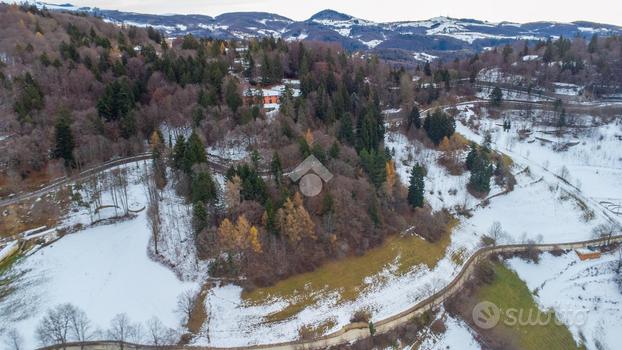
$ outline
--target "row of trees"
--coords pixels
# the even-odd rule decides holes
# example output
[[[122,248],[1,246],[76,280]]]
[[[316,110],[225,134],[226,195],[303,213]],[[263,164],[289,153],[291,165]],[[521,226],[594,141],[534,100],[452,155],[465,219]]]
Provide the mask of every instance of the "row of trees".
[[[165,326],[158,318],[154,317],[149,320],[143,325],[139,323],[133,323],[126,314],[118,314],[111,321],[108,330],[101,330],[95,327],[84,311],[71,304],[62,304],[48,310],[39,323],[36,329],[36,336],[41,346],[49,346],[53,345],[62,346],[70,342],[84,342],[103,339],[124,342],[128,342],[158,346],[163,346],[176,344],[180,336],[179,331]],[[24,348],[22,335],[14,329],[8,332],[4,342],[8,349],[17,350]],[[186,311],[182,295],[180,295],[178,311],[183,318]]]

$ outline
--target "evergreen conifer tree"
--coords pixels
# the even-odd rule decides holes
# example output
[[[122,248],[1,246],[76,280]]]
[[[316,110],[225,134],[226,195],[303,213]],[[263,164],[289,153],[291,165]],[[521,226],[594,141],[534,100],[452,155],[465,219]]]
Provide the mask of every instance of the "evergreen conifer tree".
[[[424,169],[418,162],[411,171],[411,174],[407,200],[410,205],[415,208],[419,207],[423,207],[424,201]]]
[[[75,146],[75,142],[70,125],[71,124],[69,112],[63,109],[58,113],[55,125],[55,147],[53,151],[53,156],[58,159],[62,158],[66,167],[75,165],[73,154],[73,150]]]

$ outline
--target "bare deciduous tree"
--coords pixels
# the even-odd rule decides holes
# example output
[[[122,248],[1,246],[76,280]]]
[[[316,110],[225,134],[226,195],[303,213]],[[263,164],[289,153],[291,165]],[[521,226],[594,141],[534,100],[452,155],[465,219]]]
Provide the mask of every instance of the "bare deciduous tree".
[[[68,316],[67,311],[64,305],[60,305],[52,309],[49,309],[44,317],[40,322],[36,330],[37,338],[42,345],[55,345],[53,344],[64,345],[67,343],[70,333],[70,319]]]
[[[153,237],[155,254],[158,255],[158,245],[160,238],[160,232],[162,223],[160,216],[160,197],[157,188],[154,176],[152,172],[146,171],[143,178],[143,182],[147,196],[147,220],[151,229]]]
[[[37,328],[36,333],[40,343],[44,345],[65,345],[69,340],[78,341],[85,341],[91,338],[92,334],[90,330],[90,322],[84,312],[71,304],[61,304],[52,309],[49,309]]]
[[[84,342],[89,340],[93,338],[93,333],[91,330],[91,323],[87,316],[85,312],[79,309],[72,307],[68,314],[74,339],[80,342]]]
[[[160,346],[169,345],[176,343],[177,334],[174,330],[166,327],[157,317],[152,317],[147,323],[147,329],[150,345]]]
[[[194,309],[198,300],[198,294],[193,290],[186,290],[179,295],[177,301],[177,312],[181,315],[183,323],[186,323],[191,317]]]
[[[488,233],[491,239],[492,239],[493,245],[497,245],[499,239],[503,234],[503,230],[500,222],[496,221],[491,225],[491,226],[488,231]]]
[[[609,222],[608,223],[604,223],[597,226],[593,229],[593,237],[596,238],[610,238],[622,229],[621,228],[618,223]],[[609,245],[609,242],[607,240],[606,245]]]
[[[8,350],[20,350],[24,348],[22,344],[23,344],[23,338],[19,332],[14,328],[11,328],[6,334],[4,338],[4,344]]]
[[[123,342],[129,338],[131,331],[131,326],[130,321],[127,315],[123,313],[124,314],[118,314],[111,320],[110,327],[108,331],[108,337],[112,340]]]

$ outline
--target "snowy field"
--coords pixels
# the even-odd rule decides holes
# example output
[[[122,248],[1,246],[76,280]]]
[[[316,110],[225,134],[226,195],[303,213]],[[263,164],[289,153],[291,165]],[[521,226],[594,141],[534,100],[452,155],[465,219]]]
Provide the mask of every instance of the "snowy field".
[[[392,152],[395,161],[396,171],[400,178],[403,184],[408,185],[412,168],[417,162],[425,166],[428,174],[425,178],[426,201],[431,205],[434,210],[440,210],[443,208],[452,208],[457,205],[464,205],[469,208],[480,202],[467,192],[466,185],[468,182],[468,172],[458,176],[453,176],[443,167],[438,164],[438,160],[441,155],[441,152],[426,147],[416,140],[412,141],[407,138],[403,133],[389,131],[385,137],[385,146]],[[466,157],[466,152],[463,152],[462,157]]]
[[[511,111],[507,116],[512,120],[513,128],[510,132],[504,132],[499,124],[503,121],[484,118],[478,120],[480,130],[490,130],[492,137],[493,147],[511,156],[515,162],[529,166],[532,173],[539,173],[548,179],[553,175],[561,176],[577,189],[597,207],[604,202],[610,202],[615,206],[622,205],[622,141],[622,125],[619,120],[603,125],[590,126],[593,118],[589,116],[582,117],[588,126],[562,136],[557,136],[550,132],[555,129],[535,126],[534,127],[520,116],[518,111]],[[482,132],[475,132],[462,123],[474,117],[473,109],[464,106],[458,118],[457,130],[468,138],[481,142]],[[531,128],[535,131],[527,138],[521,141],[516,131],[519,126]]]
[[[144,330],[147,322],[155,316],[168,328],[179,329],[181,316],[175,312],[178,296],[188,289],[198,290],[199,282],[182,282],[170,268],[151,259],[148,253],[154,244],[144,209],[133,218],[112,224],[99,224],[68,235],[50,245],[33,249],[23,258],[18,261],[6,275],[17,277],[11,286],[16,290],[0,302],[0,330],[15,328],[24,340],[24,348],[31,349],[40,345],[35,335],[36,328],[47,310],[61,304],[69,303],[84,311],[92,323],[91,330],[96,338],[104,338],[111,320],[118,314],[125,313],[133,323],[141,324]],[[128,170],[127,199],[117,198],[120,207],[127,205],[130,210],[139,210],[146,206],[146,190],[141,180],[147,163],[139,162],[115,168]],[[69,227],[79,223],[87,225],[94,221],[113,217],[117,214],[121,214],[122,208],[101,210],[96,212],[86,206],[74,205],[73,209],[63,220],[62,226]],[[171,231],[161,237],[161,250],[166,259],[180,261],[176,254],[181,253],[188,263],[195,262],[194,251],[181,251],[178,244],[167,248],[166,243],[175,240],[187,241],[179,231]],[[111,192],[106,190],[108,182],[112,178],[101,177],[102,190],[101,205],[108,206],[113,204]],[[164,211],[168,208],[182,209],[179,203],[165,204],[171,200],[170,195],[164,198]],[[84,185],[79,191],[84,199],[89,192]],[[171,221],[164,221],[165,226]]]
[[[325,332],[331,333],[350,323],[350,318],[357,311],[366,307],[372,310],[374,320],[383,319],[406,309],[448,283],[459,271],[449,257],[445,257],[433,271],[424,266],[418,266],[404,275],[396,277],[396,266],[389,266],[377,276],[369,276],[361,287],[370,287],[354,301],[340,302],[337,293],[323,296],[320,302],[307,307],[295,316],[283,321],[271,323],[267,322],[265,317],[286,307],[288,303],[286,300],[269,300],[259,305],[250,305],[241,298],[242,288],[234,285],[226,285],[212,289],[205,300],[206,308],[212,311],[209,327],[203,329],[201,333],[209,334],[209,345],[227,347],[261,344],[298,339],[298,330],[301,326],[321,324],[327,320],[335,321],[335,326]],[[200,336],[193,341],[194,345],[208,345],[208,337]]]
[[[439,316],[446,328],[444,332],[440,334],[434,334],[429,330],[425,330],[426,334],[423,335],[423,340],[419,346],[406,347],[405,350],[477,350],[481,349],[471,330],[465,322],[460,319],[457,319],[447,314],[442,309]]]
[[[13,314],[2,314],[2,326],[16,328],[25,339],[25,348],[31,349],[37,346],[35,331],[40,319],[48,309],[64,303],[70,303],[84,311],[92,322],[93,330],[106,330],[116,314],[126,313],[133,322],[144,324],[153,317],[157,317],[169,328],[179,328],[179,317],[175,312],[177,297],[185,290],[198,287],[193,283],[182,283],[169,268],[150,260],[147,255],[147,245],[151,236],[147,226],[145,214],[140,214],[137,218],[112,225],[98,226],[70,235],[34,253],[15,266],[16,273],[25,272],[15,286],[19,289],[0,304],[1,310],[16,304],[24,308]]]
[[[561,256],[556,257],[548,253],[543,254],[538,264],[527,262],[518,258],[514,258],[508,261],[508,265],[518,273],[519,277],[525,281],[528,287],[533,293],[541,309],[554,309],[558,318],[568,327],[576,341],[585,343],[587,349],[619,349],[622,330],[622,291],[616,280],[620,278],[616,271],[619,259],[618,252],[607,254],[596,260],[581,261],[575,253],[572,251]]]

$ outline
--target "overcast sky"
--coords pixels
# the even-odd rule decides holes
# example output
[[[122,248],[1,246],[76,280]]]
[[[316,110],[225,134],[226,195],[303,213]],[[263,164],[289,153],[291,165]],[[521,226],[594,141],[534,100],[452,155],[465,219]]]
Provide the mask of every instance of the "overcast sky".
[[[307,1],[285,0],[136,0],[68,0],[71,4],[78,5],[147,13],[177,13],[181,14],[196,13],[214,16],[226,12],[249,11],[260,11],[276,13],[297,20],[306,19],[318,11],[329,8],[361,18],[378,21],[417,20],[440,16],[463,18],[472,18],[497,22],[502,21],[527,22],[543,20],[565,22],[583,20],[622,25],[622,0],[592,0],[588,1],[568,0],[361,0],[319,0]],[[52,3],[60,3],[61,1],[48,0]]]

